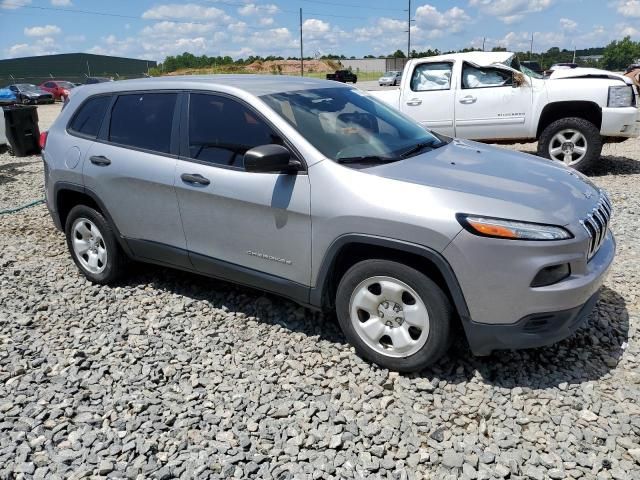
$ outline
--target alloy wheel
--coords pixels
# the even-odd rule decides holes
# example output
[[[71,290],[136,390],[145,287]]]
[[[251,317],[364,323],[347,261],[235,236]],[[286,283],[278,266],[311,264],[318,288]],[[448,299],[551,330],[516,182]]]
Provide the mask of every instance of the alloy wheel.
[[[74,221],[71,231],[72,235],[71,241],[74,253],[82,267],[93,274],[99,274],[106,268],[108,256],[106,245],[102,234],[94,223],[89,219],[80,217]]]
[[[577,164],[584,158],[587,153],[588,145],[587,139],[580,131],[573,129],[565,129],[560,131],[553,136],[549,145],[549,152],[551,159],[565,163],[565,165],[570,166]]]

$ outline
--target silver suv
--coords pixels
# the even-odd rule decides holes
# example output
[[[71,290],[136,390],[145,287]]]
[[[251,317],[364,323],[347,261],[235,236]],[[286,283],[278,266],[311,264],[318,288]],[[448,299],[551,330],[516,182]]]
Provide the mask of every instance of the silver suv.
[[[243,75],[147,79],[98,84],[78,89],[48,133],[43,153],[48,206],[56,226],[65,232],[70,253],[82,274],[95,283],[110,283],[121,273],[127,258],[200,273],[278,294],[315,309],[335,310],[344,334],[361,356],[391,370],[408,371],[421,369],[444,354],[453,335],[465,334],[473,354],[488,355],[492,350],[543,346],[568,336],[582,324],[596,302],[598,291],[615,255],[615,241],[608,227],[612,211],[607,195],[579,173],[551,161],[471,142],[436,135],[360,90],[331,82],[291,77]]]

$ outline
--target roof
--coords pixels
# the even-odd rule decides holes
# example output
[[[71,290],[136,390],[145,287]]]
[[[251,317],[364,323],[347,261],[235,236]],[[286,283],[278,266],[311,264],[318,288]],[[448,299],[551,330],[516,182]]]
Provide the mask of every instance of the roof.
[[[267,75],[238,74],[234,75],[202,75],[168,76],[111,82],[89,85],[82,88],[92,88],[94,92],[102,92],[169,88],[173,89],[180,88],[196,88],[204,86],[211,87],[224,87],[242,90],[256,96],[287,91],[303,90],[323,88],[350,88],[339,82],[302,77],[282,75]]]
[[[459,61],[464,60],[475,64],[479,66],[486,66],[504,62],[515,54],[512,52],[487,52],[473,51],[471,52],[455,53],[439,55],[440,56],[425,57],[417,60],[442,61]]]

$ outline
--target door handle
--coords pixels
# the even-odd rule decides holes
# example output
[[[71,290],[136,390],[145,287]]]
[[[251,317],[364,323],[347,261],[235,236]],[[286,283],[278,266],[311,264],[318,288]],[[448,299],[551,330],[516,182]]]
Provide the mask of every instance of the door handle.
[[[418,106],[422,104],[422,100],[417,98],[413,98],[413,99],[407,101],[406,104],[409,106]]]
[[[189,174],[185,173],[181,175],[181,177],[182,181],[186,183],[193,184],[208,185],[210,184],[210,180],[206,178],[199,174]]]
[[[91,163],[92,163],[99,166],[107,166],[111,164],[111,162],[107,157],[103,156],[91,156],[90,159]]]
[[[469,95],[467,95],[459,100],[460,103],[465,104],[472,104],[476,102],[477,100],[477,98],[473,96]]]

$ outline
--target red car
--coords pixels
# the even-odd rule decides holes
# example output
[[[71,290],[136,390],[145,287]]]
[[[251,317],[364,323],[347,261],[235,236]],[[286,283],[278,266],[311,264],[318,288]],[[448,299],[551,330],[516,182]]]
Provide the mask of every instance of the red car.
[[[39,85],[39,88],[52,94],[55,100],[62,100],[68,97],[71,89],[75,87],[73,83],[66,81],[60,81],[50,80],[43,83]]]

